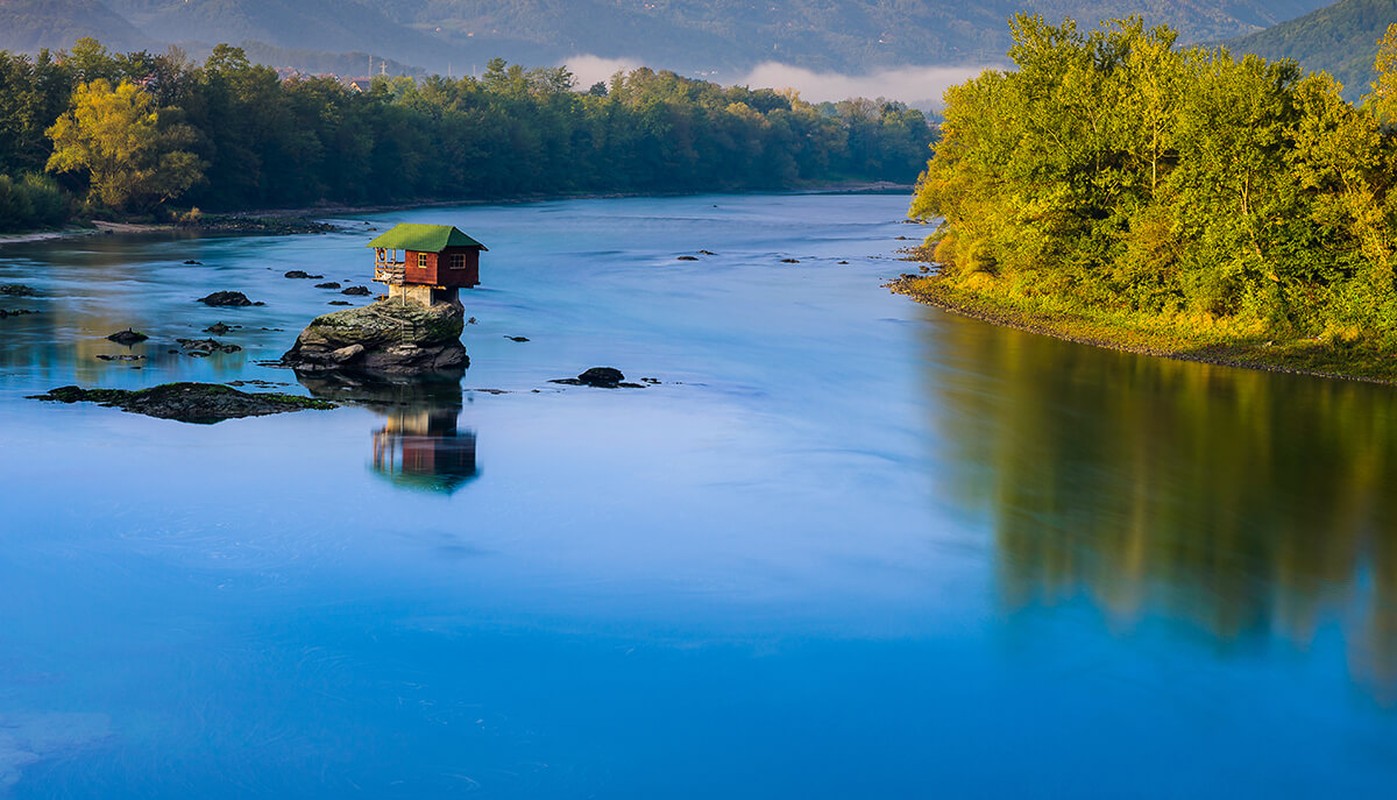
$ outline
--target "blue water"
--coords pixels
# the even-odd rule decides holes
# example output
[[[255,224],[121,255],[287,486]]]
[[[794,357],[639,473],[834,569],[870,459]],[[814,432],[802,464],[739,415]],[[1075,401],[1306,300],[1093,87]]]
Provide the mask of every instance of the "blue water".
[[[1397,415],[1392,389],[1137,358],[1034,337],[946,315],[889,294],[879,284],[910,268],[894,251],[926,231],[900,223],[905,197],[803,195],[601,200],[423,210],[347,219],[344,233],[288,237],[96,237],[0,247],[0,284],[28,283],[41,297],[0,297],[0,307],[38,311],[0,321],[0,797],[459,797],[1387,796],[1397,780]],[[136,388],[175,380],[268,381],[284,392],[328,391],[269,365],[330,300],[364,301],[281,276],[293,268],[363,285],[373,269],[367,238],[398,221],[454,224],[486,243],[481,287],[465,294],[471,364],[459,390],[390,388],[335,409],[195,425],[25,398],[63,384]],[[600,364],[660,382],[645,389],[603,390],[548,383]],[[217,338],[245,349],[204,359],[167,352],[215,321],[241,326]],[[375,462],[377,453],[410,440],[437,448],[436,472]],[[221,288],[243,291],[266,306],[211,310],[193,299]],[[153,337],[129,350],[101,338],[131,325]],[[146,360],[104,363],[95,356],[130,352]]]

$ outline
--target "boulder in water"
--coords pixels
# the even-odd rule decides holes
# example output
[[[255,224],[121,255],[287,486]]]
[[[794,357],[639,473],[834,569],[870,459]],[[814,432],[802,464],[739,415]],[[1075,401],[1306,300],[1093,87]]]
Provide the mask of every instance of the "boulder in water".
[[[357,371],[397,374],[418,374],[465,368],[470,363],[460,338],[463,328],[463,309],[459,303],[438,303],[428,307],[398,299],[382,299],[366,306],[326,314],[316,318],[299,335],[294,346],[282,356],[282,363],[300,372]]]
[[[249,300],[242,292],[232,291],[218,291],[198,299],[198,301],[210,306],[242,307],[256,305],[260,305]]]

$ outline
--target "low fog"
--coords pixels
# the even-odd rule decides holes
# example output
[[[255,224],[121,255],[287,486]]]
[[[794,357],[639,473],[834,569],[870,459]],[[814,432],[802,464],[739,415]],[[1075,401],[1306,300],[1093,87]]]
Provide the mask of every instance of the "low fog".
[[[902,101],[919,109],[940,108],[945,88],[967,80],[995,65],[952,67],[905,67],[864,75],[847,75],[836,73],[823,73],[776,62],[765,62],[745,74],[688,74],[725,85],[745,85],[756,88],[795,89],[803,99],[813,102],[836,101],[853,97],[885,98]],[[589,55],[579,55],[564,60],[581,89],[600,81],[606,82],[615,72],[632,70],[643,65],[639,60],[605,58]]]

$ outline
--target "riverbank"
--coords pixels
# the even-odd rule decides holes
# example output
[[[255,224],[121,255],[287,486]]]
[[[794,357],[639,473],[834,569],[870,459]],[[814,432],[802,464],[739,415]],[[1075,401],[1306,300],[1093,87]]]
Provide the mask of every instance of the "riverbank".
[[[1048,298],[1004,297],[953,286],[937,275],[906,274],[887,285],[894,292],[947,311],[997,325],[1083,344],[1150,356],[1267,371],[1397,385],[1397,353],[1383,352],[1374,344],[1360,339],[1276,339],[1273,334],[1230,327],[1222,321],[1182,315],[1148,319],[1122,313],[1084,314],[1080,309],[1057,306]]]
[[[351,205],[343,204],[322,204],[302,207],[255,209],[241,212],[209,214],[194,222],[130,222],[99,220],[76,223],[63,228],[0,234],[0,246],[102,234],[143,234],[182,231],[198,233],[282,235],[329,232],[338,227],[323,220],[339,217],[414,210],[482,205],[507,205],[554,201],[648,197],[658,198],[692,196],[696,193],[680,192],[672,195],[648,193],[614,193],[542,194],[486,199],[423,200],[399,203]],[[865,194],[910,193],[914,186],[885,181],[819,182],[770,192],[781,194]],[[736,192],[738,196],[769,192]]]

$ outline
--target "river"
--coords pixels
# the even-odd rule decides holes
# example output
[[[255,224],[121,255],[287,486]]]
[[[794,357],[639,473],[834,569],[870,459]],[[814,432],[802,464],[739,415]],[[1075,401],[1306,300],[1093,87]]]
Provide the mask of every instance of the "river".
[[[879,285],[909,268],[894,252],[926,231],[900,222],[907,199],[880,195],[717,196],[437,208],[350,218],[338,234],[283,237],[102,236],[0,247],[0,283],[34,286],[39,297],[0,297],[0,308],[36,311],[0,320],[0,797],[456,797],[1387,796],[1397,778],[1397,393],[1390,388],[1159,360],[1073,345],[958,318],[890,294]],[[356,389],[342,408],[195,425],[25,398],[64,384],[134,389],[174,380],[263,381],[282,391],[347,396],[268,365],[330,301],[365,302],[282,274],[298,269],[349,285],[367,282],[372,234],[400,221],[454,224],[486,244],[480,288],[465,293],[471,366],[461,385]],[[615,366],[647,388],[607,390],[548,383],[593,366]],[[200,358],[169,351],[219,320],[242,351]],[[265,306],[211,310],[193,299],[219,289],[242,291]],[[130,326],[152,337],[129,350],[102,338]]]

